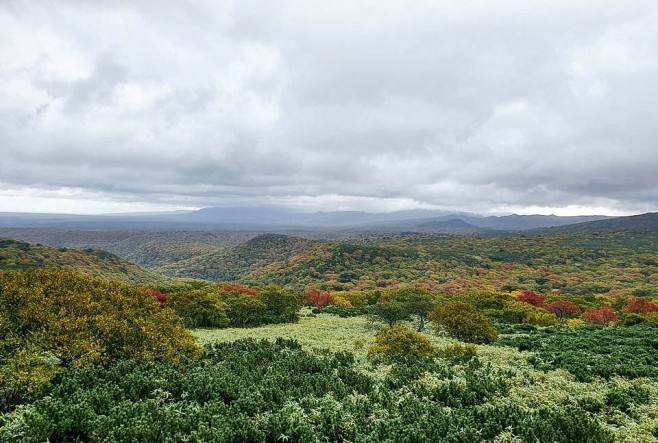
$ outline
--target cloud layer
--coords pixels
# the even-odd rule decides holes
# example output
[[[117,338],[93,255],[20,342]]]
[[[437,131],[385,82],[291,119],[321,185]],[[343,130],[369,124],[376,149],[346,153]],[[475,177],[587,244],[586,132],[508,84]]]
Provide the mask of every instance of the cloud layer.
[[[0,209],[19,209],[20,202],[37,207],[46,199],[108,202],[98,208],[137,204],[135,208],[259,203],[295,205],[318,209],[340,208],[382,210],[416,207],[439,207],[482,212],[575,209],[571,211],[639,212],[658,209],[658,7],[654,1],[442,1],[414,2],[202,1],[188,2],[131,1],[115,2],[43,1],[5,1],[0,6]]]

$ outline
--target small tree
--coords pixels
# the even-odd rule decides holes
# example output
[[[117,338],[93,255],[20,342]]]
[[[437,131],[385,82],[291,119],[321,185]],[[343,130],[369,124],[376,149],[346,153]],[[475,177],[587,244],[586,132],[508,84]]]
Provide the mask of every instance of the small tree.
[[[560,320],[564,320],[578,317],[581,313],[581,309],[575,304],[571,302],[562,300],[564,301],[557,301],[550,304],[545,307],[546,310],[556,315]]]
[[[450,302],[438,308],[430,315],[430,319],[438,327],[443,329],[451,336],[460,340],[479,344],[486,343],[491,343],[497,339],[497,330],[490,325],[490,320],[482,314],[471,304],[460,302]]]
[[[310,287],[305,290],[306,304],[316,307],[323,308],[331,304],[333,300],[333,296],[328,292],[321,292],[318,288]]]
[[[229,294],[222,297],[222,301],[228,305],[228,311],[231,327],[249,327],[262,325],[265,321],[265,314],[267,310],[265,303],[254,296],[238,294]]]
[[[617,321],[617,316],[614,310],[607,306],[600,309],[594,310],[588,310],[584,312],[583,316],[586,321],[590,323],[605,326],[613,322]]]
[[[418,319],[418,326],[417,331],[420,332],[425,328],[428,317],[436,308],[436,297],[429,292],[421,288],[406,288],[398,291],[394,294],[392,298],[394,302],[402,304],[408,313],[417,317]]]
[[[405,306],[401,303],[393,301],[390,299],[385,299],[372,306],[370,312],[376,319],[385,323],[390,327],[393,327],[398,322],[409,319],[410,315]]]

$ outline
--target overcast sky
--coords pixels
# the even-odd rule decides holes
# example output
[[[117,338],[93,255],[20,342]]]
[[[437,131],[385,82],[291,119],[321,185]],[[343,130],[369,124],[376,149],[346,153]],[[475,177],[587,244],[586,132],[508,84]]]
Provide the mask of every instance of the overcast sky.
[[[626,214],[658,210],[658,4],[655,0],[475,1],[248,1],[22,1],[0,0],[0,210],[92,213],[266,203],[325,210],[356,209],[375,211],[433,207],[489,213]]]

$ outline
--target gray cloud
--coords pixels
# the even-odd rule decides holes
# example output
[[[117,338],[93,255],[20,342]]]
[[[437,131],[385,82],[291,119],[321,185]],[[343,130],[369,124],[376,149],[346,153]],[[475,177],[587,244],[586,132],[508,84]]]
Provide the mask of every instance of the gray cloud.
[[[337,207],[385,209],[435,206],[478,211],[576,206],[631,213],[658,208],[658,7],[654,1],[582,1],[522,2],[515,1],[347,2],[250,1],[177,3],[175,7],[157,2],[43,1],[0,2],[0,187],[20,195],[76,197],[187,206],[266,202],[331,209]]]

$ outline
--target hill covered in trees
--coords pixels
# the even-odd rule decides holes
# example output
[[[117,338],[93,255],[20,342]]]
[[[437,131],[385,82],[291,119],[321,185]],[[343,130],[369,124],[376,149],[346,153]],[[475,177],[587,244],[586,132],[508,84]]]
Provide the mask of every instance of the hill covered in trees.
[[[551,235],[567,233],[575,233],[598,232],[622,230],[635,229],[658,229],[658,212],[622,217],[618,217],[602,220],[598,220],[572,224],[564,226],[555,227],[538,230],[538,232],[547,235]]]
[[[41,245],[37,245],[15,240],[0,238],[0,270],[58,269],[70,270],[96,277],[100,277],[110,280],[138,284],[155,284],[168,282],[168,278],[154,272],[146,270],[115,255],[99,249],[70,249],[62,247],[56,248]]]
[[[156,267],[157,271],[173,277],[182,277],[202,279],[216,281],[233,281],[242,279],[264,266],[274,263],[281,262],[285,263],[290,259],[314,248],[319,243],[301,238],[277,234],[261,234],[239,245],[193,256],[188,259]]]
[[[429,236],[393,237],[360,242],[319,242],[312,247],[284,261],[277,261],[256,270],[242,279],[246,283],[255,284],[270,283],[300,287],[314,285],[327,290],[373,289],[394,287],[414,283],[441,292],[457,292],[468,289],[507,291],[526,289],[541,291],[557,291],[575,294],[636,293],[658,294],[658,230],[629,230],[596,234],[569,234],[554,236],[512,237],[492,238]]]

